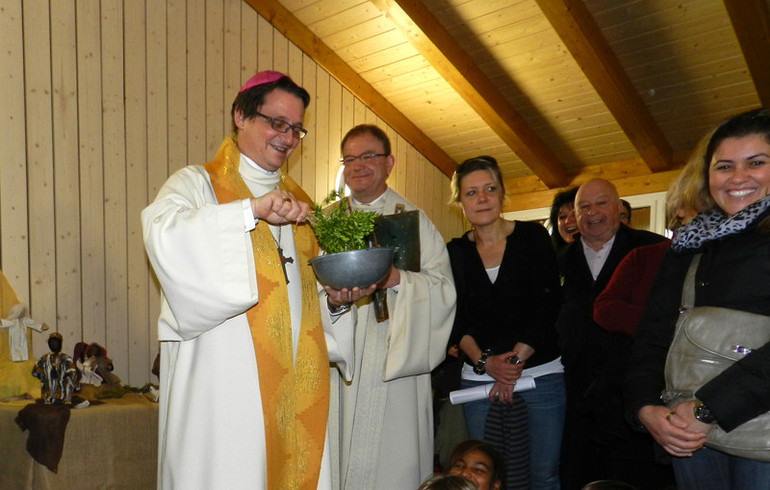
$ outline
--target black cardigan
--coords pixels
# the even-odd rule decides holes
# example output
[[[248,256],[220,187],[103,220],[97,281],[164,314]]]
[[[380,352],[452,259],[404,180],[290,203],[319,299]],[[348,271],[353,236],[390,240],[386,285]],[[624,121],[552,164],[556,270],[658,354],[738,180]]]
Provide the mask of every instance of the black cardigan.
[[[702,248],[703,255],[696,274],[695,306],[720,306],[770,316],[770,233],[753,226],[741,233],[708,243]],[[660,404],[659,395],[665,386],[664,377],[665,360],[674,332],[684,279],[694,252],[680,253],[669,251],[663,262],[636,332],[625,392],[628,420],[636,421],[636,415],[642,406]],[[770,409],[770,343],[748,355],[704,386],[696,393],[696,397],[713,411],[720,426],[728,431]]]
[[[582,243],[579,239],[570,244],[561,258],[564,281],[562,292],[564,296],[557,323],[562,349],[562,362],[564,366],[568,409],[601,422],[596,425],[594,437],[598,443],[607,444],[619,440],[625,440],[634,433],[626,422],[622,392],[623,380],[628,368],[627,364],[632,340],[629,335],[607,331],[599,327],[593,320],[593,306],[595,298],[605,288],[618,264],[630,251],[637,247],[665,241],[665,237],[648,231],[632,229],[621,224],[615,235],[614,243],[604,264],[595,281],[591,273],[584,254]]]
[[[496,353],[502,353],[512,349],[516,342],[522,342],[532,347],[536,352],[527,360],[526,367],[532,367],[551,361],[559,356],[554,323],[559,307],[559,284],[557,262],[551,241],[544,227],[536,223],[516,221],[513,232],[507,237],[506,246],[496,283],[491,283],[476,248],[476,244],[468,239],[468,233],[454,239],[447,245],[457,290],[457,308],[450,344],[458,344],[463,335],[472,336],[482,350],[490,348]]]

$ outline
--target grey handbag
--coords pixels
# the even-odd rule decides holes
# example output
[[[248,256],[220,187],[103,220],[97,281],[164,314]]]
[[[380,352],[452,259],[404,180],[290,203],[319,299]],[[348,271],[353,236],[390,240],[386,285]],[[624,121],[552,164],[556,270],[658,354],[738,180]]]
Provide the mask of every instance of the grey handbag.
[[[698,253],[693,259],[684,282],[682,298],[682,309],[676,325],[674,337],[668,353],[665,368],[666,389],[668,393],[680,393],[679,402],[692,398],[698,389],[747,354],[770,341],[770,317],[721,307],[694,307],[694,277],[700,258]],[[760,461],[770,461],[770,411],[726,432],[716,425],[708,435],[706,446],[733,455]]]

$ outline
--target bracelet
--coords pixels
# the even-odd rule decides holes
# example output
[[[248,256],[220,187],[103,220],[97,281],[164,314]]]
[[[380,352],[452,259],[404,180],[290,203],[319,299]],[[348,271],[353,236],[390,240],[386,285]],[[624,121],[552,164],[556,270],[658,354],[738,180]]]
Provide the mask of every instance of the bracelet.
[[[491,349],[487,349],[481,352],[481,356],[474,365],[473,370],[475,374],[482,375],[486,373],[485,367],[487,359],[491,353]]]

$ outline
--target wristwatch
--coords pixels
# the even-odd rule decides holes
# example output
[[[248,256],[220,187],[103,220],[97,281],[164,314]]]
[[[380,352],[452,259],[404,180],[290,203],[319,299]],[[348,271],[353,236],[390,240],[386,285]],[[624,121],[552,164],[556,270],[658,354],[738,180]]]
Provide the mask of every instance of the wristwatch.
[[[706,407],[700,400],[696,400],[693,409],[694,417],[699,421],[706,424],[713,424],[716,422],[716,418],[709,408]]]
[[[340,315],[346,312],[351,309],[351,304],[349,303],[337,306],[330,303],[328,296],[327,297],[327,305],[329,312],[333,315]]]
[[[485,374],[485,366],[487,358],[491,353],[491,349],[486,350],[482,351],[481,356],[474,365],[473,370],[475,374],[481,375]]]

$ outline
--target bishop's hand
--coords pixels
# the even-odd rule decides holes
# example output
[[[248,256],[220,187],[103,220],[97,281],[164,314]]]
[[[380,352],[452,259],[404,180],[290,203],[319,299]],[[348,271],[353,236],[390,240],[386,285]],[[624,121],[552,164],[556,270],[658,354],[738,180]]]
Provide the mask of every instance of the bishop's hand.
[[[305,202],[297,200],[293,194],[285,190],[277,189],[266,194],[260,197],[251,199],[251,206],[252,212],[255,218],[266,221],[270,224],[279,225],[290,223],[299,223],[305,221],[310,211],[310,205]]]

